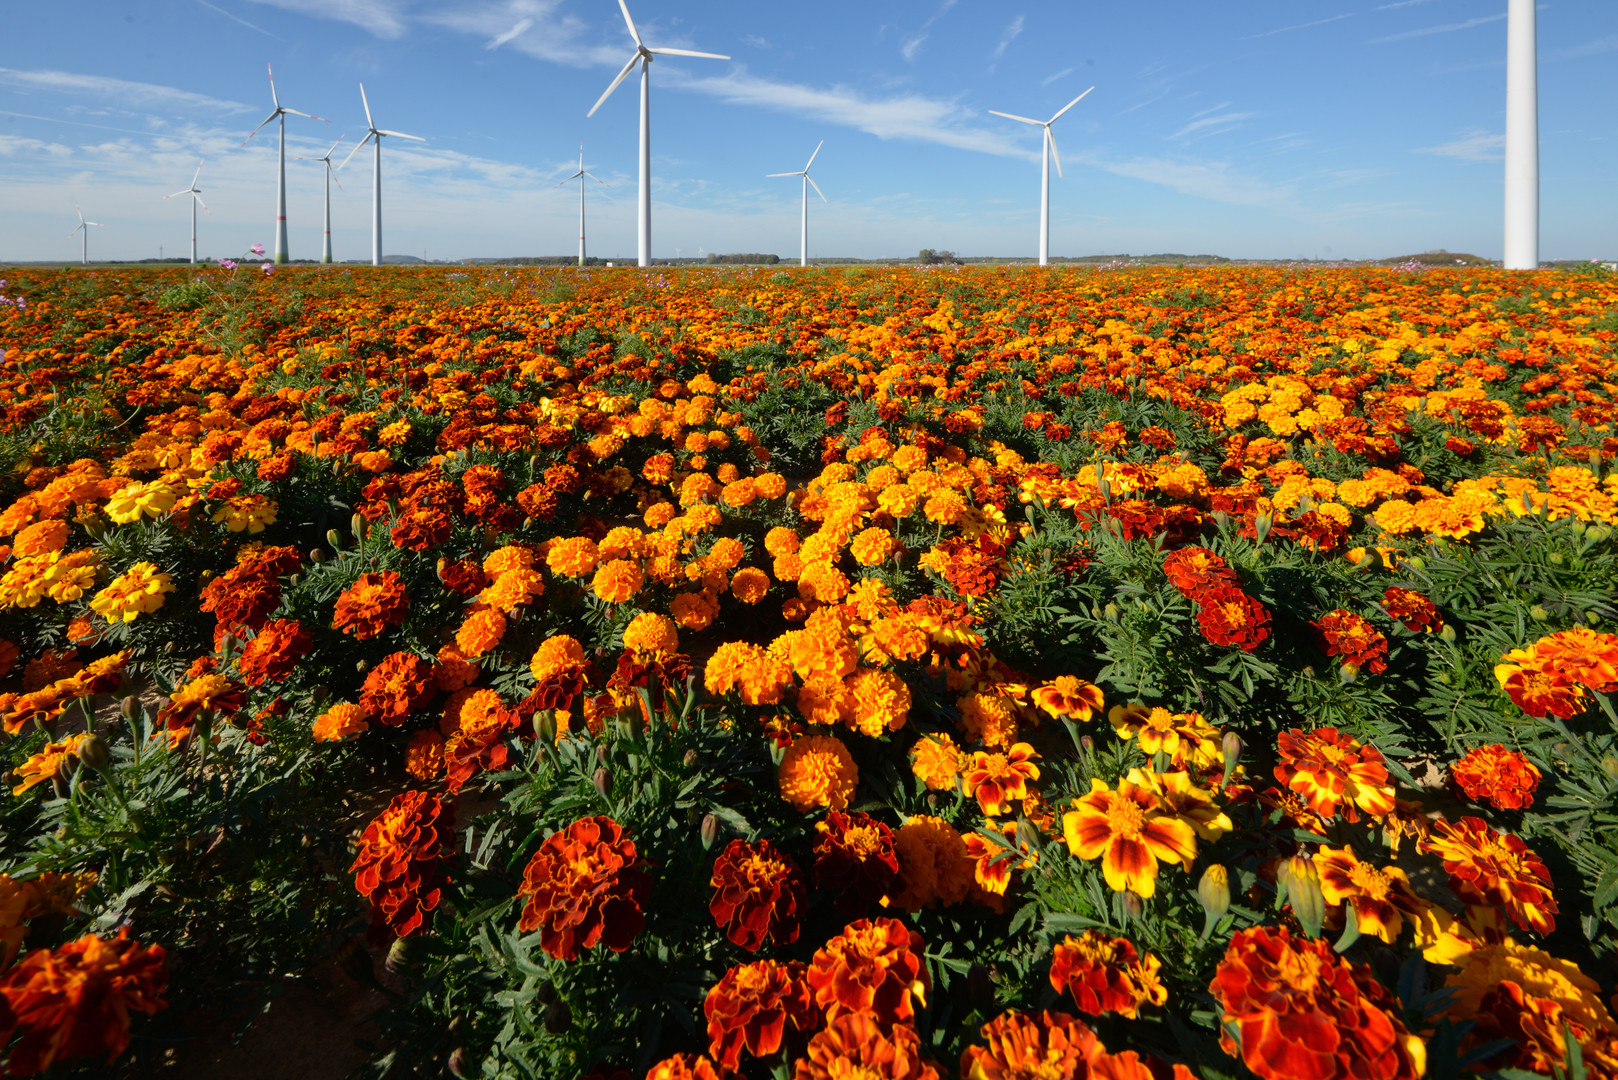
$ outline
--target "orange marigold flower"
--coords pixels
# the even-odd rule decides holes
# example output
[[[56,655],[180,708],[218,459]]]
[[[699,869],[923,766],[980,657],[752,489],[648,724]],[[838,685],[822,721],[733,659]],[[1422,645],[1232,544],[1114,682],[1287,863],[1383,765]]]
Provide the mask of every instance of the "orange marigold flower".
[[[670,603],[670,615],[680,627],[696,631],[704,630],[712,624],[719,612],[718,600],[715,596],[707,592],[683,592],[675,595]]]
[[[800,962],[763,960],[730,968],[705,998],[704,1009],[709,1039],[709,1053],[724,1070],[737,1070],[744,1049],[751,1056],[762,1058],[779,1052],[790,1028],[794,1034],[812,1032],[821,1022],[805,977],[806,966]]]
[[[1099,687],[1071,675],[1064,675],[1036,688],[1032,692],[1033,704],[1054,718],[1068,718],[1079,722],[1087,721],[1103,707],[1103,696]]]
[[[103,1057],[108,1064],[128,1046],[131,1011],[153,1015],[168,1005],[160,996],[169,978],[161,946],[143,946],[129,938],[126,926],[111,940],[89,934],[54,949],[36,949],[0,976],[0,1048],[16,1037],[4,1062],[7,1076],[27,1077],[43,1073],[59,1062],[74,1058]]]
[[[1569,1021],[1590,1031],[1612,1030],[1614,1026],[1599,985],[1570,960],[1553,957],[1541,950],[1503,936],[1489,943],[1478,942],[1463,957],[1453,960],[1460,968],[1449,976],[1446,985],[1454,989],[1448,1013],[1458,1019],[1470,1018],[1480,1011],[1484,996],[1491,990],[1507,981],[1517,984],[1529,995],[1554,1001],[1564,1009]]]
[[[896,832],[895,843],[903,889],[893,900],[894,905],[914,913],[924,907],[954,905],[968,898],[974,884],[976,863],[960,834],[948,823],[937,817],[915,816],[908,821]]]
[[[190,728],[199,714],[206,711],[218,716],[233,714],[245,704],[244,688],[222,675],[209,673],[200,675],[176,690],[171,696],[169,702],[159,710],[158,717],[171,730]]]
[[[436,655],[436,662],[433,668],[433,677],[440,690],[451,692],[464,688],[474,682],[482,671],[480,665],[472,661],[456,642],[441,646]]]
[[[866,566],[876,566],[891,558],[900,548],[899,541],[889,530],[877,527],[870,527],[861,531],[854,536],[850,546],[850,551],[859,563]]]
[[[733,943],[751,952],[757,952],[767,941],[781,947],[797,940],[800,927],[800,909],[807,906],[807,896],[798,866],[766,838],[751,844],[735,838],[715,861],[710,883],[714,891],[708,910]]]
[[[1373,673],[1380,673],[1386,669],[1389,649],[1387,639],[1363,617],[1343,609],[1335,609],[1311,623],[1317,632],[1321,648],[1328,656],[1339,657],[1343,662],[1357,669],[1366,669]]]
[[[704,684],[709,693],[722,696],[735,690],[746,704],[753,705],[776,704],[780,702],[784,691],[793,684],[791,668],[785,660],[771,655],[759,646],[741,642],[721,644],[709,660],[704,671]]]
[[[546,564],[553,574],[562,576],[579,577],[595,569],[599,557],[596,542],[587,537],[569,537],[557,541],[546,554]]]
[[[678,629],[673,620],[663,615],[647,612],[635,616],[624,630],[623,643],[625,648],[638,652],[661,656],[670,656],[678,650]]]
[[[1398,1015],[1398,1005],[1364,965],[1353,965],[1336,954],[1325,940],[1294,938],[1286,927],[1259,926],[1234,935],[1209,987],[1221,1008],[1224,1027],[1220,1045],[1226,1052],[1237,1056],[1263,1080],[1295,1080],[1300,1077],[1352,1080],[1414,1080],[1425,1071],[1425,1045],[1408,1032]]]
[[[368,673],[362,687],[359,704],[366,712],[367,718],[388,726],[395,726],[404,722],[413,711],[426,705],[438,691],[437,682],[432,676],[432,663],[418,656],[401,651],[390,654]]]
[[[1198,623],[1204,635],[1210,643],[1221,646],[1235,646],[1252,653],[1270,636],[1271,615],[1260,601],[1231,586],[1221,584],[1198,596]]]
[[[1123,778],[1114,792],[1098,778],[1092,778],[1092,792],[1073,800],[1074,809],[1063,815],[1064,837],[1072,855],[1088,860],[1101,858],[1106,883],[1115,891],[1131,890],[1146,899],[1155,893],[1159,861],[1180,862],[1188,872],[1195,858],[1196,834],[1191,824],[1166,812],[1162,800],[1148,789]]]
[[[816,827],[814,875],[817,886],[835,893],[837,910],[850,917],[861,917],[867,913],[871,904],[897,893],[901,887],[899,858],[894,830],[864,812],[847,814],[833,809]]]
[[[1599,633],[1580,626],[1552,634],[1536,642],[1532,649],[1545,665],[1560,672],[1571,681],[1599,693],[1618,693],[1618,634]]]
[[[389,628],[403,624],[410,602],[402,578],[392,570],[379,573],[364,573],[337,598],[332,627],[361,640],[375,639]]]
[[[766,572],[756,567],[743,567],[735,572],[730,581],[730,592],[741,602],[751,605],[761,602],[767,594],[770,587],[770,579]]]
[[[1422,909],[1422,904],[1411,891],[1405,871],[1393,866],[1379,869],[1359,859],[1350,848],[1336,849],[1323,845],[1312,855],[1323,898],[1330,905],[1350,904],[1360,934],[1374,935],[1391,944],[1398,936],[1407,917],[1416,917]]]
[[[36,785],[53,780],[65,780],[69,779],[72,762],[77,756],[79,746],[89,736],[85,734],[68,735],[60,742],[49,742],[15,769],[15,775],[21,781],[13,790],[13,795],[20,795]]]
[[[957,699],[960,728],[968,738],[993,747],[1008,747],[1014,742],[1017,732],[1017,717],[1012,705],[1004,698],[996,694],[980,692],[972,692]]]
[[[1204,547],[1192,545],[1172,551],[1164,557],[1163,570],[1175,588],[1188,598],[1199,602],[1204,593],[1221,586],[1240,590],[1240,579],[1223,558]]]
[[[64,546],[70,533],[70,527],[67,522],[57,519],[48,519],[27,526],[17,533],[13,547],[13,554],[17,556],[36,556],[58,551]]]
[[[446,742],[438,732],[429,729],[420,731],[413,735],[406,747],[405,765],[407,773],[418,780],[429,782],[436,779],[444,773],[445,765],[444,747]]]
[[[1486,799],[1497,809],[1522,809],[1531,805],[1542,773],[1523,755],[1496,743],[1473,748],[1450,768],[1450,777],[1474,803]]]
[[[456,645],[467,658],[475,658],[485,655],[501,642],[507,627],[507,621],[503,613],[497,608],[481,604],[474,604],[456,633]]]
[[[1587,1043],[1595,1033],[1567,1014],[1561,1004],[1549,998],[1535,996],[1517,982],[1507,980],[1500,983],[1483,995],[1475,1014],[1469,1017],[1474,1023],[1462,1041],[1461,1053],[1472,1052],[1503,1041],[1510,1044],[1475,1064],[1476,1069],[1494,1071],[1517,1069],[1543,1076],[1564,1075],[1569,1034],[1575,1043]],[[1611,1076],[1609,1071],[1588,1067],[1597,1063],[1586,1058],[1587,1076]],[[1611,1031],[1601,1033],[1611,1040]]]
[[[868,1018],[883,1026],[913,1023],[917,1003],[925,1005],[928,984],[923,938],[894,917],[852,922],[815,953],[805,977],[828,1024],[847,1014]]]
[[[606,562],[598,568],[591,582],[591,590],[600,599],[608,603],[621,603],[633,597],[641,588],[644,583],[644,575],[639,562],[634,560],[619,559]]]
[[[786,750],[777,771],[778,786],[784,799],[800,812],[807,812],[816,807],[826,807],[833,810],[845,810],[858,785],[858,769],[850,752],[840,740],[829,736],[804,736],[794,741]]]
[[[1223,754],[1219,731],[1209,725],[1199,713],[1174,714],[1161,707],[1151,707],[1141,704],[1132,704],[1125,706],[1115,706],[1109,711],[1108,718],[1118,736],[1123,740],[1135,739],[1142,753],[1150,757],[1163,751],[1175,766],[1189,765],[1204,768],[1220,760]]]
[[[1387,782],[1388,773],[1380,751],[1330,727],[1323,727],[1307,733],[1295,728],[1281,733],[1277,740],[1280,763],[1275,766],[1274,775],[1279,783],[1302,796],[1311,811],[1326,819],[1336,816],[1341,805],[1346,821],[1358,821],[1358,810],[1379,818],[1394,809],[1394,790]]]
[[[440,860],[453,826],[453,813],[438,796],[412,790],[397,796],[364,830],[350,872],[355,873],[355,887],[373,904],[373,921],[403,938],[420,930],[427,914],[434,910],[441,899],[443,876]]]
[[[879,669],[858,668],[843,681],[852,702],[854,726],[863,733],[874,738],[902,729],[907,722],[912,702],[912,696],[908,684],[896,674]]]
[[[1029,743],[1013,744],[1006,753],[974,752],[963,773],[965,791],[968,797],[975,797],[985,815],[995,816],[1012,812],[1017,804],[1029,796],[1028,782],[1039,778],[1040,770],[1032,761],[1039,756]]]
[[[582,950],[604,944],[615,953],[627,950],[646,922],[642,908],[653,886],[651,877],[639,868],[636,847],[618,823],[605,816],[582,818],[547,838],[526,866],[518,895],[527,898],[518,926],[524,932],[540,931],[542,948],[555,959],[575,960]]]
[[[1569,720],[1586,709],[1587,697],[1584,688],[1573,681],[1563,672],[1530,650],[1511,650],[1493,670],[1497,681],[1513,702],[1529,716],[1540,718],[1551,716]]]
[[[543,642],[531,657],[530,670],[536,681],[542,682],[558,673],[584,664],[586,660],[583,648],[576,639],[568,635],[554,635]]]
[[[1550,875],[1543,861],[1517,836],[1495,830],[1479,817],[1463,817],[1459,822],[1435,821],[1424,847],[1441,857],[1456,893],[1467,903],[1490,904],[1503,908],[1518,926],[1546,935],[1552,933],[1558,908],[1553,893]]]
[[[1136,1018],[1141,1005],[1161,1006],[1166,1002],[1168,993],[1159,976],[1161,961],[1149,952],[1142,958],[1129,940],[1089,930],[1076,939],[1069,935],[1053,949],[1049,979],[1058,994],[1069,993],[1079,1011],[1092,1016],[1113,1012],[1130,1019]]]
[[[979,1030],[983,1045],[969,1045],[963,1053],[959,1073],[968,1080],[1041,1080],[1053,1078],[1101,1077],[1091,1065],[1104,1050],[1093,1031],[1082,1021],[1068,1014],[1048,1011],[1035,1015],[1010,1010],[985,1024]]]
[[[1396,586],[1390,586],[1385,591],[1382,602],[1383,610],[1390,616],[1399,620],[1410,632],[1435,633],[1442,629],[1444,623],[1438,610],[1431,600],[1417,591]]]
[[[296,619],[279,619],[267,623],[245,647],[237,662],[237,668],[247,686],[257,686],[267,682],[285,680],[296,668],[299,661],[313,650],[313,637]]]
[[[792,1080],[941,1080],[935,1065],[924,1057],[920,1037],[912,1026],[896,1025],[886,1031],[868,1015],[843,1015],[809,1040],[804,1057],[796,1062]]]
[[[365,732],[369,726],[365,718],[365,710],[359,705],[348,703],[336,703],[315,719],[312,730],[312,736],[316,742],[341,741]]]
[[[919,738],[911,750],[913,774],[932,790],[948,790],[955,787],[958,776],[966,766],[968,759],[947,733],[928,733]]]

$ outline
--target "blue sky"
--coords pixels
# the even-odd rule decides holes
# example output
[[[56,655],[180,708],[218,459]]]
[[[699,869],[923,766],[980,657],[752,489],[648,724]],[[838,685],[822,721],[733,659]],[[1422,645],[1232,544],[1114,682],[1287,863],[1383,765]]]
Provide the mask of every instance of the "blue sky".
[[[1239,3],[1063,0],[800,0],[634,0],[631,8],[647,44],[730,54],[732,61],[666,58],[653,64],[654,256],[739,251],[797,254],[799,183],[763,175],[799,169],[823,138],[813,175],[831,201],[810,206],[810,253],[879,258],[934,247],[981,255],[1033,255],[1038,221],[1039,131],[989,114],[991,109],[1045,118],[1091,84],[1097,89],[1055,125],[1065,176],[1052,178],[1052,254],[1175,251],[1245,257],[1365,258],[1442,248],[1500,256],[1505,0],[1243,0]],[[76,258],[74,202],[107,227],[91,235],[92,257],[136,258],[183,252],[190,230],[183,199],[168,200],[204,157],[201,252],[215,258],[273,240],[274,124],[241,150],[240,141],[271,109],[265,62],[272,62],[283,103],[333,122],[288,118],[289,157],[320,154],[346,130],[342,153],[365,132],[358,87],[363,79],[379,125],[426,137],[422,144],[390,139],[382,154],[387,252],[444,258],[562,254],[576,250],[577,189],[554,186],[576,168],[580,139],[589,169],[611,185],[588,191],[591,254],[634,255],[638,101],[632,78],[590,120],[584,115],[632,52],[614,0],[56,0],[10,7],[0,58],[0,260]],[[1613,109],[1618,7],[1612,0],[1549,0],[1539,6],[1543,258],[1618,255],[1618,110]],[[337,258],[369,257],[370,149],[345,168],[332,198]],[[288,161],[291,255],[319,257],[322,166]]]

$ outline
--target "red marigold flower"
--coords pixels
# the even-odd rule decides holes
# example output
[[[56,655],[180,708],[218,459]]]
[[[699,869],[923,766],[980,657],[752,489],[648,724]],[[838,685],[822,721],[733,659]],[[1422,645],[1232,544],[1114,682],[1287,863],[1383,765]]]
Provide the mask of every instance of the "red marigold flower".
[[[1317,630],[1321,648],[1328,656],[1339,657],[1345,664],[1379,674],[1386,669],[1389,647],[1386,637],[1361,616],[1343,609],[1335,609],[1310,624]]]
[[[237,667],[246,686],[257,686],[266,682],[283,680],[292,674],[301,659],[313,650],[313,638],[296,619],[278,619],[266,624],[254,639],[247,644],[237,662]]]
[[[1580,626],[1552,634],[1534,643],[1532,650],[1548,669],[1556,670],[1575,683],[1600,693],[1618,692],[1618,634],[1599,633]]]
[[[1490,1070],[1521,1069],[1543,1076],[1562,1075],[1566,1064],[1567,1034],[1570,1030],[1576,1042],[1583,1043],[1595,1033],[1569,1015],[1556,1000],[1532,994],[1515,980],[1504,980],[1483,995],[1476,1014],[1471,1017],[1474,1025],[1462,1041],[1462,1052],[1471,1051],[1503,1040],[1511,1044],[1475,1065]],[[1593,1069],[1587,1075],[1594,1076],[1611,1074]]]
[[[1336,954],[1325,940],[1294,938],[1286,927],[1259,926],[1234,935],[1209,987],[1220,1005],[1224,1027],[1220,1045],[1228,1054],[1239,1055],[1248,1068],[1264,1080],[1296,1080],[1301,1077],[1364,1080],[1414,1080],[1425,1071],[1425,1047],[1419,1038],[1409,1033],[1398,1016],[1396,1004],[1364,965],[1353,965]]]
[[[128,937],[127,928],[121,928],[116,938],[106,939],[90,934],[57,948],[34,950],[0,976],[0,1049],[19,1035],[5,1062],[5,1076],[32,1077],[67,1059],[105,1055],[108,1064],[128,1046],[131,1010],[153,1015],[168,1005],[160,996],[168,979],[161,946],[143,946]]]
[[[355,888],[373,904],[373,920],[402,938],[421,929],[426,914],[438,907],[444,878],[438,861],[452,825],[452,813],[438,796],[412,790],[398,796],[365,828],[350,872],[355,873]]]
[[[1173,586],[1188,598],[1198,602],[1208,590],[1224,587],[1240,590],[1240,579],[1224,559],[1205,547],[1191,545],[1168,553],[1163,559],[1163,570]]]
[[[1486,799],[1497,809],[1521,809],[1532,805],[1541,773],[1524,755],[1498,744],[1493,744],[1473,748],[1450,768],[1450,776],[1470,800],[1477,802]]]
[[[1371,746],[1362,744],[1331,727],[1325,727],[1306,733],[1294,728],[1278,736],[1278,750],[1281,760],[1274,770],[1274,776],[1279,783],[1302,796],[1311,811],[1326,819],[1336,815],[1341,804],[1348,822],[1358,821],[1358,809],[1378,818],[1394,809],[1394,794],[1381,753]]]
[[[395,726],[404,722],[412,712],[428,703],[438,690],[430,662],[411,653],[395,651],[369,672],[363,684],[359,703],[369,718],[387,726]]]
[[[976,798],[984,814],[992,816],[1009,813],[1029,795],[1028,782],[1039,778],[1040,770],[1031,760],[1039,756],[1029,743],[1015,743],[1006,753],[978,751],[973,753],[962,775],[967,796]]]
[[[817,885],[835,893],[837,910],[850,917],[864,917],[872,903],[897,894],[902,886],[894,831],[889,827],[864,812],[849,814],[833,810],[816,827],[814,876]]]
[[[208,712],[218,716],[233,714],[245,705],[245,693],[240,685],[220,674],[202,674],[179,688],[171,695],[169,702],[159,710],[158,717],[169,730],[176,731],[190,727],[201,713]]]
[[[479,771],[499,768],[507,762],[508,752],[503,738],[513,725],[513,715],[495,690],[483,688],[466,692],[455,712],[456,726],[446,741],[443,750],[447,787],[455,793]]]
[[[1270,635],[1270,613],[1259,601],[1234,587],[1220,584],[1198,596],[1198,623],[1207,641],[1220,646],[1238,646],[1248,653],[1256,650]]]
[[[1405,872],[1394,865],[1380,869],[1359,859],[1350,848],[1336,849],[1323,845],[1312,856],[1323,899],[1330,905],[1350,905],[1360,934],[1374,935],[1391,944],[1398,937],[1406,918],[1415,919],[1425,908],[1411,890]]]
[[[1196,834],[1192,824],[1176,816],[1150,788],[1120,778],[1116,792],[1098,778],[1092,778],[1092,791],[1073,801],[1074,809],[1062,815],[1064,838],[1073,857],[1089,860],[1102,858],[1104,876],[1111,889],[1121,892],[1128,889],[1145,898],[1154,895],[1159,861],[1178,862],[1188,870],[1195,858]]]
[[[1158,977],[1162,962],[1149,952],[1143,960],[1130,941],[1089,930],[1076,939],[1069,935],[1054,947],[1049,978],[1057,993],[1070,993],[1080,1012],[1095,1016],[1114,1012],[1133,1020],[1142,1004],[1163,1005],[1167,998],[1167,989]]]
[[[402,624],[410,604],[408,594],[399,575],[392,570],[379,573],[364,573],[337,598],[332,627],[361,640],[369,640],[377,637],[390,627]]]
[[[1570,719],[1585,710],[1587,701],[1584,688],[1573,681],[1564,673],[1528,650],[1512,650],[1494,669],[1495,678],[1514,703],[1529,716],[1540,718],[1548,716]]]
[[[824,1012],[828,1023],[847,1014],[866,1016],[885,1026],[912,1022],[915,1015],[913,1000],[924,1004],[929,981],[923,959],[924,940],[896,918],[855,921],[815,953],[806,976],[818,1007]]]
[[[1104,1050],[1094,1032],[1082,1021],[1066,1013],[1045,1011],[1037,1016],[1011,1010],[984,1024],[980,1030],[984,1045],[971,1045],[962,1053],[960,1074],[973,1080],[1033,1080],[1044,1077],[1087,1077],[1096,1075],[1090,1068],[1091,1062]]]
[[[547,838],[526,866],[518,894],[528,899],[518,923],[522,932],[541,931],[541,945],[553,958],[575,960],[582,950],[602,943],[615,952],[625,952],[645,924],[643,906],[653,886],[651,877],[639,868],[636,847],[616,821],[601,815],[578,820]]]
[[[711,915],[733,943],[754,953],[768,941],[780,947],[792,943],[799,936],[800,909],[807,901],[801,873],[795,863],[766,838],[751,845],[735,838],[715,861],[710,884],[715,891],[709,906]]]
[[[1548,935],[1553,931],[1558,908],[1553,893],[1549,872],[1542,860],[1517,836],[1495,830],[1479,817],[1463,817],[1459,822],[1435,821],[1424,846],[1441,857],[1456,893],[1467,903],[1490,904],[1503,908],[1520,927]]]
[[[1444,627],[1443,620],[1437,608],[1431,600],[1417,591],[1396,586],[1390,586],[1385,591],[1381,605],[1388,615],[1399,620],[1411,632],[1435,633]]]
[[[1031,695],[1034,704],[1053,718],[1068,718],[1078,721],[1086,721],[1102,708],[1104,701],[1101,690],[1092,684],[1073,676],[1064,675],[1034,689]]]
[[[393,544],[401,549],[423,552],[439,546],[448,541],[453,525],[453,518],[443,510],[429,505],[408,505],[403,511],[390,533]]]
[[[810,1040],[804,1057],[796,1062],[792,1080],[851,1080],[855,1078],[875,1080],[939,1080],[940,1074],[932,1063],[924,1058],[920,1038],[912,1026],[896,1025],[886,1031],[868,1014],[848,1014],[828,1022],[827,1027]]]
[[[737,1070],[743,1050],[755,1057],[764,1057],[780,1051],[789,1026],[793,1032],[810,1032],[818,1026],[820,1018],[810,988],[804,980],[805,965],[798,961],[782,962],[763,960],[730,968],[705,998],[704,1007],[710,1044],[709,1053],[725,1070]]]

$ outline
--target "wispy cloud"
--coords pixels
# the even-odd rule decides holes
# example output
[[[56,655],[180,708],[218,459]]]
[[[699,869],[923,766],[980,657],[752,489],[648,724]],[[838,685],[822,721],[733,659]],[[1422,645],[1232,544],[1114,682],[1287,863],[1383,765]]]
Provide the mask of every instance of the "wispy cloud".
[[[1167,187],[1182,194],[1228,204],[1282,210],[1297,210],[1297,190],[1292,184],[1278,184],[1236,171],[1226,162],[1191,161],[1163,158],[1136,157],[1125,160],[1112,160],[1092,155],[1079,158],[1086,163],[1110,173]]]
[[[270,37],[280,40],[278,36],[237,15],[206,0],[195,0],[198,4],[219,14],[249,29]]]
[[[1606,37],[1595,39],[1557,54],[1557,59],[1569,59],[1601,54],[1607,52],[1618,51],[1618,35],[1610,35]]]
[[[1482,16],[1460,22],[1427,27],[1407,31],[1368,40],[1366,44],[1374,44],[1394,42],[1468,29],[1498,21],[1507,17],[1506,11],[1487,16]]]
[[[42,155],[61,160],[69,158],[72,152],[70,148],[60,143],[53,143],[31,138],[0,134],[0,157],[23,156],[33,159]]]
[[[1417,148],[1413,152],[1447,157],[1457,160],[1472,162],[1493,162],[1503,159],[1504,134],[1496,134],[1474,129],[1459,139],[1433,147]]]
[[[1397,1],[1380,5],[1374,9],[1380,11],[1397,9],[1422,5],[1433,1],[1431,0],[1395,0]]]
[[[938,10],[922,24],[918,30],[903,40],[900,47],[900,53],[907,62],[913,62],[921,47],[927,40],[931,26],[957,4],[959,0],[943,0]]]
[[[559,0],[483,0],[419,15],[419,21],[486,39],[501,46],[508,45],[525,55],[572,68],[621,67],[634,46],[615,10],[610,28],[615,35],[610,45],[601,36],[600,27],[593,27],[577,16],[563,12]],[[685,43],[665,40],[660,36],[653,38],[651,44],[680,47]],[[644,36],[649,27],[637,24]]]
[[[1025,17],[1019,13],[1008,25],[990,55],[990,70],[992,71],[994,67],[1003,56],[1009,46],[1023,31],[1025,24]]]
[[[740,40],[745,44],[751,47],[761,49],[767,49],[771,47],[770,42],[765,38],[756,34],[749,33],[742,36]]]
[[[1230,130],[1258,114],[1254,112],[1226,112],[1213,115],[1204,115],[1191,121],[1167,137],[1171,139],[1183,139],[1198,132],[1205,136],[1222,133]]]
[[[1048,86],[1060,80],[1073,73],[1077,69],[1074,67],[1068,67],[1044,78],[1041,82],[1042,87]]]
[[[255,2],[310,16],[353,24],[380,38],[396,40],[406,33],[406,22],[401,4],[393,0],[251,0]]]
[[[23,70],[0,67],[0,84],[33,91],[77,94],[114,99],[125,105],[179,109],[206,109],[228,112],[247,112],[250,106],[168,86],[123,80],[104,76],[49,70]]]
[[[508,30],[491,39],[484,48],[492,51],[510,42],[529,30],[534,24],[534,20],[530,18],[522,18]]]
[[[1350,18],[1353,13],[1345,13],[1300,24],[1291,25],[1262,32],[1244,37],[1240,40],[1254,40],[1275,35],[1320,26]]]

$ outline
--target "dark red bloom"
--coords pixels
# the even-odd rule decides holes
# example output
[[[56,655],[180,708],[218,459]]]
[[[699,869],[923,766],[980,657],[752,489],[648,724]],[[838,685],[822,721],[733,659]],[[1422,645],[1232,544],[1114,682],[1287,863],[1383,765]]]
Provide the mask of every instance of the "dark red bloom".
[[[796,961],[781,963],[765,960],[730,968],[705,999],[704,1008],[709,1039],[709,1054],[728,1071],[738,1069],[743,1050],[757,1058],[777,1053],[789,1033],[807,1033],[819,1026],[820,1017],[808,984],[804,981],[805,965]]]
[[[833,810],[815,827],[819,835],[814,846],[814,876],[817,885],[835,893],[837,910],[847,916],[857,918],[867,914],[871,905],[886,896],[894,896],[903,890],[894,832],[891,828],[862,811],[849,814]]]
[[[1237,589],[1227,586],[1218,586],[1199,596],[1198,624],[1208,641],[1219,646],[1237,646],[1247,652],[1255,651],[1270,635],[1270,614],[1261,602]]]
[[[444,877],[439,859],[452,824],[452,813],[438,796],[412,790],[398,796],[366,828],[350,871],[355,873],[355,888],[373,904],[373,921],[403,938],[421,929],[425,916],[439,905]]]
[[[1390,586],[1385,591],[1381,607],[1391,616],[1399,620],[1408,630],[1414,632],[1435,633],[1443,627],[1442,617],[1431,600],[1417,591],[1396,586]]]
[[[643,907],[653,885],[651,877],[639,868],[636,847],[618,823],[603,815],[581,819],[547,838],[525,868],[518,894],[527,900],[518,925],[523,932],[540,931],[542,948],[557,960],[576,960],[581,950],[603,944],[615,952],[626,951],[645,923]]]
[[[732,942],[754,953],[768,941],[777,945],[786,945],[798,939],[801,907],[806,906],[806,895],[800,871],[794,862],[766,838],[751,845],[739,839],[732,840],[715,863],[710,883],[714,890],[709,911]]]
[[[1320,647],[1327,655],[1340,658],[1343,663],[1375,673],[1386,670],[1389,648],[1387,639],[1371,624],[1361,616],[1343,609],[1335,609],[1311,624],[1317,632]]]

